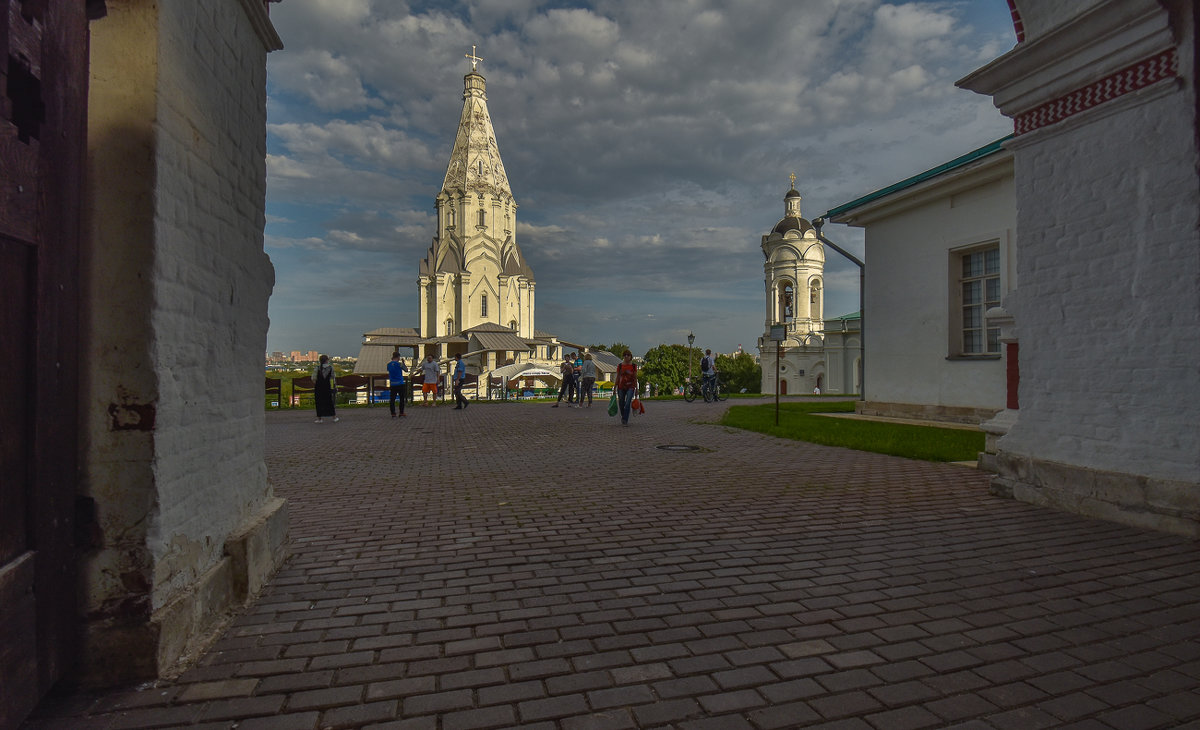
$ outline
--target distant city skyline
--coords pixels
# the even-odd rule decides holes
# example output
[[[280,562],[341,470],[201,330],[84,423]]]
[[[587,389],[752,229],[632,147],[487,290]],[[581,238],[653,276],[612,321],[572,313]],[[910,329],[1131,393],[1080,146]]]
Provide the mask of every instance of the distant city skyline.
[[[270,9],[286,48],[269,56],[267,250],[277,270],[266,351],[303,349],[354,355],[368,329],[417,325],[416,269],[435,232],[433,209],[457,126],[472,45],[484,78],[498,145],[520,210],[516,235],[537,279],[536,329],[576,342],[626,342],[640,355],[657,344],[681,344],[692,330],[699,346],[756,353],[766,318],[760,239],[782,215],[789,174],[795,173],[806,219],[1002,137],[1012,129],[987,98],[954,88],[953,81],[1011,48],[1015,40],[1005,0],[891,3],[853,0],[804,3],[766,1],[739,5],[618,2],[461,3],[289,0]],[[834,317],[858,310],[858,270],[830,251],[825,276],[825,311]],[[862,232],[831,224],[823,232],[854,254],[862,255]]]

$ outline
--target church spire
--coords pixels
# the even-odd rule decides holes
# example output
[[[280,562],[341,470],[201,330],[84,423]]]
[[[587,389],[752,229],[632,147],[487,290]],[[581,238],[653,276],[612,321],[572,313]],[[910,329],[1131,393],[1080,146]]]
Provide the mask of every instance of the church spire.
[[[465,192],[486,193],[511,200],[512,194],[504,167],[500,156],[487,106],[485,79],[475,70],[482,58],[478,57],[473,46],[471,54],[465,54],[472,64],[472,69],[464,78],[463,109],[455,141],[442,187],[443,191],[459,190]]]

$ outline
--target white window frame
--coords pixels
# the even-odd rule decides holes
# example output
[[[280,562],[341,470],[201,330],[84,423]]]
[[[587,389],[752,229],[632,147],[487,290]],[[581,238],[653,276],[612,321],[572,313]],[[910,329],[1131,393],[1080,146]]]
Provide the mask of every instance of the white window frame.
[[[994,359],[1001,356],[1002,348],[999,342],[999,327],[990,327],[985,316],[989,308],[1000,305],[1006,290],[1006,241],[1004,236],[995,236],[949,249],[949,359]],[[964,276],[963,269],[964,259],[970,256],[984,254],[984,270],[978,275]],[[970,304],[964,301],[964,284],[970,281],[981,282],[981,302]],[[966,343],[968,331],[982,333],[981,349],[968,351]],[[978,326],[967,327],[966,312],[968,307],[978,309]],[[986,252],[995,250],[995,270],[987,270]],[[987,281],[996,281],[994,298],[989,298]]]

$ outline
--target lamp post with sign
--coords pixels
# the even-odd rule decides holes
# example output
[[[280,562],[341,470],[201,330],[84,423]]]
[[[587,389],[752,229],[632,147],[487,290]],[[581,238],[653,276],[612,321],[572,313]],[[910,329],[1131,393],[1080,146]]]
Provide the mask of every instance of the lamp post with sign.
[[[692,374],[692,363],[691,359],[692,353],[692,348],[695,340],[695,336],[693,332],[689,332],[687,337],[688,345],[688,352],[689,372],[687,384],[685,387],[690,387]]]
[[[787,325],[783,324],[776,324],[770,326],[769,338],[776,343],[775,395],[775,425],[779,426],[780,383],[780,363],[781,355],[783,350],[782,343],[786,338]]]

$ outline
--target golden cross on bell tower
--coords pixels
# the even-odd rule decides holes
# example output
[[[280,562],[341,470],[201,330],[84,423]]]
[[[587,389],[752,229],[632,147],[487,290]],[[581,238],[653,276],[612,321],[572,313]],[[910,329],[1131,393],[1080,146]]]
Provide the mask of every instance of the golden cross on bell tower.
[[[472,64],[472,72],[476,71],[477,63],[483,60],[482,58],[475,55],[476,50],[476,46],[473,44],[471,54],[464,54],[465,57],[471,60]]]
[[[793,173],[789,176],[790,178],[791,186],[794,190],[794,184],[796,177],[797,176]]]

